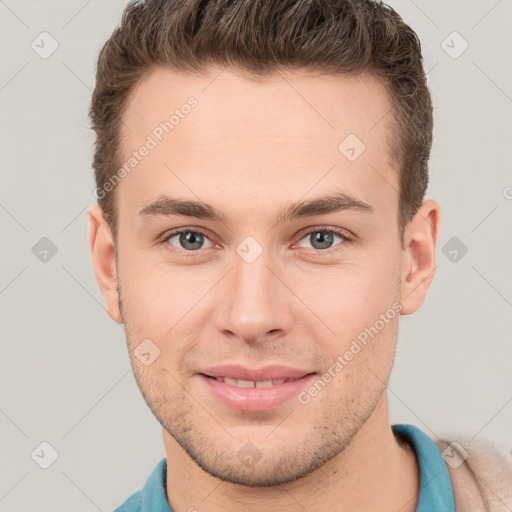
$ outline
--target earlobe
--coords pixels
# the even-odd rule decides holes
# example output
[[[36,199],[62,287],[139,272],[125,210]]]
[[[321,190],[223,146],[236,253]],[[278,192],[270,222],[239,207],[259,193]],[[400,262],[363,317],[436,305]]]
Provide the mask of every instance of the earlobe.
[[[95,204],[89,210],[89,244],[94,273],[101,292],[105,300],[108,313],[111,318],[118,323],[122,323],[122,317],[119,307],[119,299],[115,253],[115,248],[112,234],[110,228],[103,215],[103,211],[99,205]]]
[[[418,310],[424,302],[427,292],[433,280],[437,264],[436,255],[436,249],[440,224],[440,208],[437,202],[433,200],[425,200],[406,228],[404,235],[404,246],[402,256],[401,289],[401,301],[402,307],[401,314],[411,314]]]

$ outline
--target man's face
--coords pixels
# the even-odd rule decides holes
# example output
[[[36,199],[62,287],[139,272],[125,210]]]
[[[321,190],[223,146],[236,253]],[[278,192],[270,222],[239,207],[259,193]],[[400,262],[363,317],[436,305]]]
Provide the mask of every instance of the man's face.
[[[389,312],[400,300],[400,276],[403,256],[398,231],[398,179],[387,142],[391,103],[383,86],[372,77],[318,77],[283,72],[261,82],[251,81],[228,70],[203,76],[159,70],[150,74],[133,93],[122,121],[127,125],[122,142],[126,160],[151,138],[157,143],[117,186],[118,210],[118,276],[122,312],[134,374],[146,401],[167,432],[168,442],[178,442],[199,466],[218,479],[249,485],[280,484],[311,472],[345,449],[382,400],[393,362],[399,317]],[[206,375],[212,366],[237,365],[253,370],[277,364],[309,374],[288,393],[271,388],[234,390]],[[348,208],[276,220],[293,203],[312,200],[341,193],[355,201]],[[163,197],[211,204],[224,218],[218,219],[164,214],[169,208],[149,206]],[[197,100],[169,133],[156,129],[192,96]],[[320,379],[317,392],[308,390]],[[267,397],[283,394],[275,403]],[[180,227],[186,234],[170,235]],[[353,358],[343,357],[352,348]]]

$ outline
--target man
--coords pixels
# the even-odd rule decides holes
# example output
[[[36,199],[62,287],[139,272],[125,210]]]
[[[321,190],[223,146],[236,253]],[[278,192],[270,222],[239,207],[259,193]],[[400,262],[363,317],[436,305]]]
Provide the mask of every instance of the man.
[[[425,200],[432,135],[432,107],[417,36],[389,6],[368,0],[150,1],[128,4],[121,23],[100,53],[90,116],[97,134],[94,163],[98,204],[91,208],[89,238],[95,274],[112,319],[124,324],[132,367],[142,395],[162,426],[166,457],[157,466],[142,489],[129,498],[117,511],[282,511],[315,510],[403,512],[423,511],[498,510],[511,505],[512,463],[491,446],[479,447],[457,438],[457,443],[433,440],[414,425],[390,425],[386,387],[394,360],[400,315],[413,314],[422,305],[435,272],[440,209],[434,199]]]

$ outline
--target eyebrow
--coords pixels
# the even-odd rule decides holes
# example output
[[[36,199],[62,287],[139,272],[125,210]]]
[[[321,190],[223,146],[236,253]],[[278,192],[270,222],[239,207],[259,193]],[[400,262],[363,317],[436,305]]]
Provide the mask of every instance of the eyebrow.
[[[372,206],[343,192],[338,192],[325,196],[295,203],[282,209],[274,219],[275,224],[284,221],[349,210],[372,214],[374,210]],[[166,196],[162,196],[139,211],[139,216],[181,216],[218,221],[226,223],[227,219],[226,215],[208,203],[192,200],[182,200]]]

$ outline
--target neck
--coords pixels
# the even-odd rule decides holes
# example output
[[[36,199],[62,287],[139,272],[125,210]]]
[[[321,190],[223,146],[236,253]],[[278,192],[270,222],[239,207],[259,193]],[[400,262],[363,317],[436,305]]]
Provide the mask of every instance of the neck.
[[[393,435],[389,421],[387,395],[384,391],[374,411],[346,449],[314,472],[293,482],[273,487],[248,487],[221,481],[213,477],[197,466],[168,432],[164,430],[164,440],[167,462],[167,496],[172,512],[186,512],[192,510],[214,512],[233,512],[241,510],[257,510],[261,512],[295,512],[299,509],[323,511],[355,512],[373,510],[384,512],[414,512],[417,506],[419,489],[419,472],[415,455],[411,448],[401,445]]]

